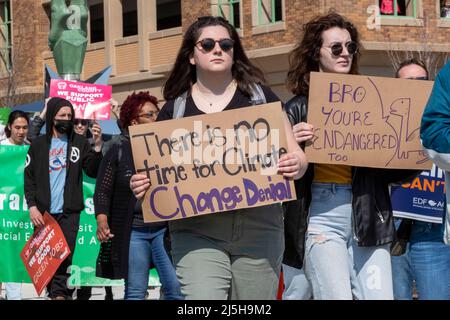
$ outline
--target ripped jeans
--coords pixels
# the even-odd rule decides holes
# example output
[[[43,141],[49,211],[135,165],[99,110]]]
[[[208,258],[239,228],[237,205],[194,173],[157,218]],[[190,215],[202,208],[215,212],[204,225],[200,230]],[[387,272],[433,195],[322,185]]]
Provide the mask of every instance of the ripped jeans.
[[[366,247],[359,247],[353,237],[352,216],[352,210],[351,206],[352,194],[351,185],[324,183],[312,183],[312,200],[310,208],[309,221],[306,237],[305,256],[305,273],[313,288],[314,299],[358,299],[362,300],[369,299],[393,299],[392,275],[389,244],[380,246]]]

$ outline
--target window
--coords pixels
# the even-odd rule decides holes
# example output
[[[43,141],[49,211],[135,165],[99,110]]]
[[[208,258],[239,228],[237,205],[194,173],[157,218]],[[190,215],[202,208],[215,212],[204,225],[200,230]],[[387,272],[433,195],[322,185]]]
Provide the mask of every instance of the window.
[[[259,25],[274,23],[283,20],[282,13],[282,0],[257,0],[258,6],[258,23]]]
[[[91,4],[89,6],[90,30],[90,43],[94,43],[104,41],[104,15],[103,2],[99,2],[101,3]]]
[[[122,6],[123,28],[123,37],[131,36],[133,35],[137,35],[138,33],[138,28],[137,5],[137,0],[122,0]]]
[[[0,0],[0,74],[2,74],[9,70],[11,70],[12,64],[11,28],[10,4],[10,0]]]
[[[450,1],[448,0],[440,0],[440,17],[443,18],[450,19]]]
[[[218,0],[217,7],[218,5],[218,15],[228,20],[229,23],[233,25],[236,29],[240,29],[240,1],[238,0]]]
[[[157,0],[157,30],[162,30],[171,28],[180,27],[181,25],[181,0]]]
[[[417,18],[417,3],[416,5],[417,0],[379,0],[380,12],[381,16],[404,17],[410,17]]]

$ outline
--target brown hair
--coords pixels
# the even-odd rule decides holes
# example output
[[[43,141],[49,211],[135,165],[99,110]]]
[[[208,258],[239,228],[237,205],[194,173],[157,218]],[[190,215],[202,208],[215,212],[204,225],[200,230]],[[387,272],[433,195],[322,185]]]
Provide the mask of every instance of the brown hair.
[[[359,34],[355,26],[348,20],[344,17],[336,13],[330,13],[326,15],[317,17],[303,25],[303,37],[290,54],[289,57],[290,66],[287,77],[286,84],[288,89],[294,94],[307,96],[309,89],[309,76],[311,71],[319,71],[319,67],[320,49],[323,43],[322,34],[325,31],[334,27],[345,29],[350,33],[351,39],[357,43],[360,48]],[[358,74],[359,52],[358,50],[353,57],[350,74]]]
[[[401,62],[396,71],[395,76],[397,78],[399,78],[399,73],[402,68],[409,65],[413,65],[413,64],[421,67],[426,71],[427,77],[429,77],[429,73],[427,68],[425,64],[422,60],[414,58],[411,58]]]
[[[239,89],[249,96],[251,95],[252,91],[251,87],[252,83],[260,83],[264,82],[264,76],[262,71],[250,62],[244,50],[237,32],[233,26],[228,21],[221,17],[206,16],[200,17],[197,21],[190,25],[184,35],[181,47],[180,48],[173,68],[164,86],[163,93],[165,100],[175,99],[184,92],[191,89],[192,85],[197,81],[196,66],[190,64],[189,59],[194,50],[195,45],[203,29],[210,26],[221,26],[227,29],[231,39],[234,41],[232,74],[238,85]]]

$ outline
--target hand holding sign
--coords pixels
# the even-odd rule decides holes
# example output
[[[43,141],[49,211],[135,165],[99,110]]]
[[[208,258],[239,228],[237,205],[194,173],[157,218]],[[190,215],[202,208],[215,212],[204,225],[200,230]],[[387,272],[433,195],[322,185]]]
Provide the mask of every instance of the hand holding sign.
[[[308,116],[308,122],[314,125],[314,137],[311,145],[306,147],[306,155],[310,162],[320,163],[341,164],[368,167],[409,169],[429,169],[431,164],[420,143],[419,130],[421,117],[433,85],[432,81],[420,81],[351,75],[331,74],[320,72],[312,72],[309,97]],[[324,95],[324,87],[327,91]]]
[[[37,228],[44,226],[45,222],[41,213],[36,206],[32,206],[29,210],[30,214],[30,219],[34,226]]]
[[[130,182],[130,188],[134,194],[137,199],[140,200],[143,198],[147,190],[149,189],[150,185],[150,180],[146,175],[140,174],[135,174],[131,177]]]
[[[295,139],[296,139],[297,143],[300,143],[310,141],[314,136],[314,126],[310,124],[303,122],[299,122],[301,123],[296,124],[292,127]]]
[[[62,262],[69,256],[70,250],[61,229],[59,225],[49,213],[45,212],[43,216],[44,223],[43,227],[37,229],[27,242],[20,255],[25,266],[38,294],[40,295],[42,291],[49,282]]]
[[[293,181],[287,178],[301,176],[306,168],[301,151],[289,152],[287,151],[299,149],[292,134],[287,140],[285,128],[290,126],[286,115],[282,112],[280,102],[259,106],[174,120],[133,126],[129,128],[136,171],[142,175],[134,175],[130,181],[130,187],[138,199],[144,197],[142,208],[145,222],[163,221],[186,218],[198,215],[266,205],[295,198]],[[297,149],[285,147],[294,145]]]

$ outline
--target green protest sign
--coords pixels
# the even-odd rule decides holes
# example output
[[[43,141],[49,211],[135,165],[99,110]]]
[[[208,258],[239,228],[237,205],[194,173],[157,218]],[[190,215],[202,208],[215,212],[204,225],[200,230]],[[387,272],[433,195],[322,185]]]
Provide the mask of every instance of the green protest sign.
[[[31,282],[31,281],[20,257],[20,253],[26,242],[33,233],[33,226],[29,219],[28,209],[25,201],[23,184],[24,184],[23,174],[28,148],[27,146],[0,146],[0,250],[2,257],[0,260],[0,282]]]
[[[23,176],[28,146],[0,146],[0,251],[2,255],[0,262],[0,282],[21,282],[32,283],[20,257],[20,253],[26,242],[32,234],[34,229],[29,217],[28,209],[24,195]],[[96,260],[100,246],[96,236],[96,223],[93,200],[93,195],[95,187],[95,180],[84,175],[83,180],[83,186],[85,210],[81,211],[79,232],[77,238],[77,243],[70,272],[69,285],[74,286],[86,285],[93,286],[102,286],[123,285],[123,280],[113,280],[95,277]],[[150,274],[149,285],[156,286],[160,285],[156,271],[153,269]]]

